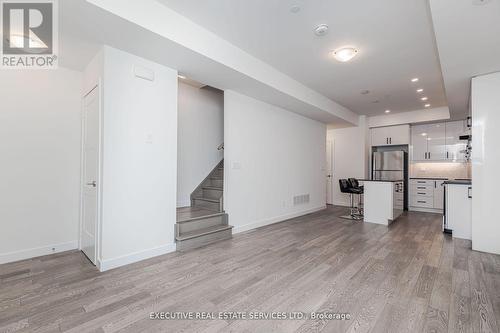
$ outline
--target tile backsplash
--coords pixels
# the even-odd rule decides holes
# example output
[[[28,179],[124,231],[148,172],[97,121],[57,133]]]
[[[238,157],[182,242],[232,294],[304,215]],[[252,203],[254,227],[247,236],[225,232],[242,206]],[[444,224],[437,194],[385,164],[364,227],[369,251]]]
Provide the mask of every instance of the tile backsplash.
[[[428,162],[426,163],[410,163],[410,177],[437,177],[435,178],[466,179],[471,178],[471,166],[470,162],[458,163],[454,163]]]

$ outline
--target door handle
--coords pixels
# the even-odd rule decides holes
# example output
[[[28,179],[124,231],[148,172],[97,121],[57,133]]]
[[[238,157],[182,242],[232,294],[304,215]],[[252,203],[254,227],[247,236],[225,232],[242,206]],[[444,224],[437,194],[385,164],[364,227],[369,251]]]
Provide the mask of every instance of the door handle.
[[[96,187],[97,185],[96,181],[94,181],[86,183],[87,187],[88,186]]]

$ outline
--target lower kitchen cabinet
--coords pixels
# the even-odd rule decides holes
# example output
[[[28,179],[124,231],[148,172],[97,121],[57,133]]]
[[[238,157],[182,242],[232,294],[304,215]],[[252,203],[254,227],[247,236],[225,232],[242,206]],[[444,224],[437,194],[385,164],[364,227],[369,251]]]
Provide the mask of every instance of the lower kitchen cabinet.
[[[410,210],[427,212],[442,213],[444,205],[444,196],[443,179],[410,179],[409,202],[410,200],[409,208]]]
[[[463,184],[446,184],[446,209],[444,219],[444,228],[451,231],[454,238],[466,239],[470,240],[472,231],[471,225],[472,215],[472,189],[471,185]]]

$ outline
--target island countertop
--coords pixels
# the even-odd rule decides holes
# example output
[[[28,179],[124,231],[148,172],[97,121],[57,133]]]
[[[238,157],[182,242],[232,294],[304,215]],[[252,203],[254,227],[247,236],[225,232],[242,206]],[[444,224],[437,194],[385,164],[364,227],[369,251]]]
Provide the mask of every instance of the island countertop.
[[[359,179],[359,181],[368,182],[390,182],[392,183],[397,182],[401,182],[405,181],[403,179],[397,180],[379,180],[363,179]]]

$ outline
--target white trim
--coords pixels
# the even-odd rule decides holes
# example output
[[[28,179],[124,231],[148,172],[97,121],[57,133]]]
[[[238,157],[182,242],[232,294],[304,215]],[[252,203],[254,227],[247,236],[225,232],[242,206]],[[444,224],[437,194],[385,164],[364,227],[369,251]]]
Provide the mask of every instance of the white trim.
[[[279,216],[254,222],[245,225],[239,226],[234,227],[233,234],[235,234],[271,224],[282,222],[286,220],[298,217],[316,212],[326,209],[328,207],[325,205],[319,207],[307,210]]]
[[[12,252],[4,253],[0,254],[0,264],[3,264],[32,258],[71,250],[78,249],[78,240],[74,240],[74,241],[63,243],[48,245],[41,247],[28,249]]]
[[[137,262],[154,257],[165,254],[175,252],[176,248],[175,243],[169,244],[154,248],[132,253],[122,256],[114,258],[103,260],[99,260],[97,265],[102,272],[119,267]]]
[[[177,206],[176,206],[177,208],[190,207],[191,205],[191,201],[189,200],[179,200],[181,201],[177,201]]]

